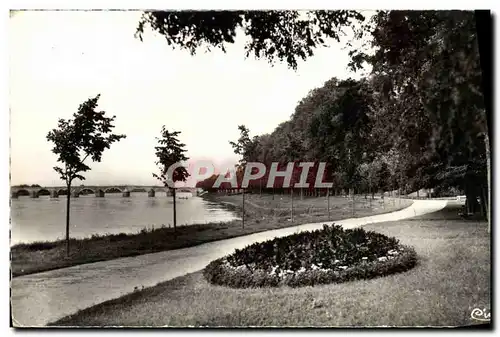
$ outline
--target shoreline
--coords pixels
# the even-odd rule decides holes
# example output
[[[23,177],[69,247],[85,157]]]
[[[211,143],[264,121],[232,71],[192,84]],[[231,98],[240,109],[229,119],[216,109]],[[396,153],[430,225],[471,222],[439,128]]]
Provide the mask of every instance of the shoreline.
[[[119,220],[107,227],[90,228],[76,234],[70,231],[70,240],[86,240],[95,237],[118,235],[131,235],[136,234],[144,230],[148,230],[165,227],[172,227],[172,219],[171,215],[166,217],[161,214],[161,219],[154,217],[145,222],[140,219],[135,219],[138,221],[127,221],[126,217],[124,222]],[[38,244],[47,244],[65,242],[65,233],[59,229],[57,232],[52,229],[50,235],[45,235],[41,238],[32,235],[27,237],[23,235],[19,228],[39,226],[35,215],[31,214],[29,218],[24,218],[10,214],[11,228],[11,236],[9,242],[9,248]],[[223,215],[214,219],[208,219],[202,214],[194,219],[190,217],[183,219],[178,215],[177,228],[196,225],[203,225],[212,223],[229,222],[234,220],[238,220],[235,214]],[[48,196],[43,196],[36,199],[28,197],[24,200],[38,200],[50,202],[59,202],[65,199],[55,199]],[[74,214],[72,213],[70,225],[80,226],[84,227],[90,220],[72,223]],[[119,200],[130,200],[134,198],[117,198],[117,193],[107,193],[115,196],[111,198],[114,201]],[[64,226],[63,219],[59,219],[55,222],[55,219],[49,219],[46,223],[58,223]],[[215,206],[224,211],[231,210],[221,204]],[[188,199],[204,200],[201,196],[193,195]],[[210,205],[205,205],[204,212],[210,212]],[[167,201],[166,207],[172,204],[171,199]],[[72,205],[72,212],[75,211]],[[27,224],[23,221],[28,220]],[[155,198],[149,200],[155,201]],[[63,210],[65,215],[66,209]]]
[[[326,211],[317,213],[312,212],[306,213],[304,208],[299,207],[293,221],[289,219],[290,212],[286,207],[278,210],[266,208],[268,202],[281,202],[281,200],[270,201],[270,196],[266,195],[261,196],[249,194],[248,202],[245,202],[245,224],[243,228],[241,219],[227,222],[220,222],[179,226],[175,234],[173,228],[163,227],[153,229],[144,229],[140,232],[128,234],[124,233],[98,236],[82,239],[70,239],[70,258],[66,257],[65,240],[55,241],[37,242],[28,244],[18,244],[11,247],[11,271],[12,277],[16,277],[84,264],[165,251],[190,247],[205,243],[276,229],[294,226],[305,223],[327,221],[335,221],[350,217],[350,211],[340,211],[339,207],[333,207],[331,217],[326,217]],[[200,197],[209,202],[217,203],[231,211],[241,218],[242,212],[239,195],[219,195],[212,193],[207,193]],[[386,206],[382,212],[364,209],[360,209],[357,217],[391,212],[409,206],[407,202],[399,206]],[[322,199],[313,197],[301,202],[306,205],[312,205]],[[332,196],[332,201],[339,203],[347,201]]]

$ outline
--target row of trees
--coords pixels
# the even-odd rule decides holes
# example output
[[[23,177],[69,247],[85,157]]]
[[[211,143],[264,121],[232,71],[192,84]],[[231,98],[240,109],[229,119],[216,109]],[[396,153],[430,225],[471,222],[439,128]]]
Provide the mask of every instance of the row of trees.
[[[127,136],[113,133],[115,116],[107,117],[104,111],[96,111],[100,94],[90,99],[80,105],[78,111],[74,113],[72,119],[59,119],[58,126],[47,134],[47,140],[54,144],[52,151],[56,154],[61,165],[54,168],[66,185],[67,189],[66,220],[66,251],[68,256],[70,251],[69,238],[71,187],[75,179],[85,180],[83,173],[91,170],[85,161],[89,159],[95,162],[100,162],[104,151],[114,144]],[[174,232],[176,228],[176,211],[175,188],[167,184],[168,180],[177,181],[185,181],[188,176],[187,170],[182,167],[177,169],[172,173],[168,172],[168,168],[174,163],[189,159],[184,155],[186,146],[178,141],[179,132],[170,132],[163,126],[161,132],[161,137],[157,138],[157,146],[155,146],[156,163],[159,169],[159,173],[153,173],[153,177],[161,181],[165,187],[170,187],[173,195],[173,211]]]
[[[359,13],[346,11],[328,12],[329,20],[322,22],[324,12],[308,12],[305,20],[298,19],[295,12],[208,12],[190,13],[152,12],[145,15],[141,24],[148,23],[167,37],[168,42],[194,51],[205,44],[222,47],[233,40],[217,33],[221,28],[241,27],[252,39],[266,42],[262,50],[251,44],[247,46],[247,54],[251,52],[272,62],[278,59],[287,62],[291,68],[297,68],[297,59],[306,58],[323,38],[337,37],[342,26],[354,27],[355,37],[367,39],[366,49],[352,49],[350,67],[356,71],[368,65],[372,69],[369,75],[360,80],[332,78],[321,87],[312,90],[297,106],[289,121],[281,123],[272,133],[251,137],[249,129],[240,124],[240,138],[231,144],[237,154],[242,156],[242,168],[249,161],[264,162],[325,161],[329,163],[328,175],[338,188],[353,188],[360,192],[399,189],[405,192],[417,191],[422,188],[458,188],[466,192],[469,212],[479,211],[478,197],[481,206],[488,205],[489,171],[489,131],[485,110],[475,13],[470,11],[380,11],[369,20],[363,20]],[[291,33],[295,40],[279,39],[276,35],[287,36]],[[197,22],[211,22],[212,26],[201,27]],[[363,22],[355,27],[351,21]],[[482,212],[487,213],[486,207],[482,207]],[[188,48],[182,41],[190,43]]]

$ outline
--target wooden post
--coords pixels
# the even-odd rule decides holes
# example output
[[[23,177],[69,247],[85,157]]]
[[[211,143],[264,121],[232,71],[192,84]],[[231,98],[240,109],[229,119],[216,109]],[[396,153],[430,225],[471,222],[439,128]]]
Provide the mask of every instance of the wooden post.
[[[290,189],[291,195],[291,222],[293,223],[294,220],[293,219],[294,214],[293,211],[293,190],[292,188]]]
[[[328,187],[327,192],[327,203],[328,217],[328,221],[330,221],[330,191]]]
[[[245,218],[245,189],[243,189],[242,192],[242,227],[244,230]]]
[[[352,189],[352,215],[354,218],[355,214],[355,199],[354,197],[355,193],[354,189]]]
[[[70,215],[70,207],[71,187],[71,183],[70,181],[67,185],[67,189],[68,193],[67,192],[66,209],[66,256],[69,257],[70,251],[69,231]]]
[[[481,216],[487,216],[486,200],[485,189],[483,185],[481,183],[480,188],[480,212]]]
[[[174,229],[174,233],[176,233],[176,191],[175,186],[172,190],[173,202],[173,219]]]
[[[371,173],[369,176],[369,192],[370,196],[369,201],[369,207],[371,211],[372,205],[372,199],[373,197],[371,187]]]

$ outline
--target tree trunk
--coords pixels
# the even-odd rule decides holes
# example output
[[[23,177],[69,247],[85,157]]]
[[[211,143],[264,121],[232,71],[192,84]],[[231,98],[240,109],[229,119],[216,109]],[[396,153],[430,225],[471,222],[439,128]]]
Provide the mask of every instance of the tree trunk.
[[[70,213],[70,208],[71,188],[71,183],[67,184],[67,194],[66,213],[66,256],[69,257],[70,249],[69,233]]]
[[[354,193],[354,189],[350,189],[349,193],[352,195],[352,215],[354,218],[355,212],[355,202]]]
[[[486,194],[487,194],[486,190],[487,188],[483,185],[481,185],[480,189],[480,193],[479,198],[480,196],[480,206],[481,216],[483,216],[487,218],[487,209],[486,205],[487,203]]]
[[[492,71],[491,60],[487,49],[491,47],[491,37],[492,18],[491,13],[484,11],[475,11],[474,14],[475,19],[479,53],[482,78],[482,88],[485,104],[486,122],[484,135],[487,163],[488,198],[487,212],[488,226],[488,233],[491,229],[491,209],[490,205],[491,197],[491,186],[490,155],[490,150],[489,137],[492,133],[493,129],[492,122],[491,123],[493,112],[491,106],[491,85],[487,84],[488,78],[485,74],[491,74]]]
[[[464,215],[468,215],[473,213],[472,210],[472,201],[471,203],[472,197],[470,197],[470,193],[468,188],[466,187],[465,191],[466,199],[465,204],[466,214]]]
[[[243,188],[242,193],[242,228],[244,228],[245,220],[245,191]]]
[[[330,192],[328,188],[327,193],[327,203],[328,217],[328,221],[330,221]]]
[[[485,132],[485,145],[487,164],[487,185],[488,190],[486,204],[485,203],[486,209],[486,214],[488,222],[488,233],[490,232],[491,228],[491,209],[490,205],[491,197],[491,183],[490,152],[490,148],[489,137],[487,132]]]
[[[467,181],[469,178],[466,177],[466,184],[465,188],[466,200],[466,205],[467,215],[476,213],[478,207],[477,202],[477,192],[473,182]]]
[[[175,186],[172,190],[173,202],[173,217],[174,233],[176,233],[176,193]]]
[[[291,199],[291,221],[293,224],[293,219],[294,215],[293,210],[293,189],[290,189]]]

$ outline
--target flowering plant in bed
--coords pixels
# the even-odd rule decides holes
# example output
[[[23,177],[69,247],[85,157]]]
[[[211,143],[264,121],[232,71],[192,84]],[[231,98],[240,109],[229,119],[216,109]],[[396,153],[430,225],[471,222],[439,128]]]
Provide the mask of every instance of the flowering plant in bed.
[[[204,270],[204,276],[211,284],[222,285],[236,288],[276,286],[284,285],[293,286],[302,286],[331,283],[337,283],[359,279],[366,279],[405,271],[415,266],[417,259],[415,251],[410,247],[401,245],[396,238],[359,228],[353,229],[344,229],[340,226],[330,226],[324,225],[323,229],[307,232],[303,232],[250,245],[229,255],[211,262]]]

